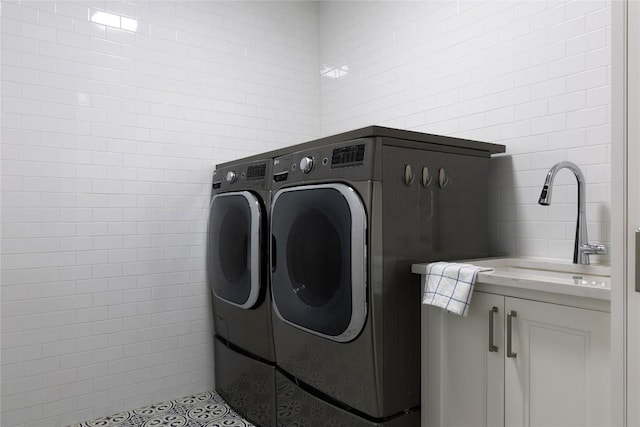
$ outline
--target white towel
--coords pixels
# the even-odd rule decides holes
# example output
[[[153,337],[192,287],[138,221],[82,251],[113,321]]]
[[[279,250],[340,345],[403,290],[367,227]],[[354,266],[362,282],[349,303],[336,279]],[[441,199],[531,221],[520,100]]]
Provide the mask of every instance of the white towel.
[[[438,262],[428,264],[425,280],[425,285],[423,297],[423,304],[433,305],[444,309],[456,314],[466,317],[468,312],[476,277],[479,271],[491,271],[494,269],[475,266],[470,264]]]

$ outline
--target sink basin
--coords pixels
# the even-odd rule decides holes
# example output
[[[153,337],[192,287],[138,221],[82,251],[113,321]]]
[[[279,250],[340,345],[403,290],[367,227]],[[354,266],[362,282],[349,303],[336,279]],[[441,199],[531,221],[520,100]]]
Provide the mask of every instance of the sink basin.
[[[476,280],[476,285],[494,285],[533,290],[605,300],[610,300],[610,267],[602,265],[579,265],[558,260],[554,260],[534,258],[487,258],[461,261],[483,267],[492,268],[493,270],[479,273]],[[419,274],[426,274],[426,264],[414,264],[412,271]]]
[[[610,269],[608,266],[590,265],[578,265],[570,263],[562,263],[555,260],[512,258],[499,258],[495,259],[474,260],[469,262],[475,265],[494,268],[494,275],[500,275],[524,279],[550,281],[569,285],[596,286],[610,288]]]

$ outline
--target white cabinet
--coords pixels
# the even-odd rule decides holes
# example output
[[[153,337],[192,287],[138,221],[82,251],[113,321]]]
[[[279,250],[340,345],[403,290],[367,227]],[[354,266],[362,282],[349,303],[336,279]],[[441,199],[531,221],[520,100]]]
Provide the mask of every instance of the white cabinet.
[[[505,362],[505,426],[606,426],[611,424],[610,411],[610,370],[609,313],[506,297],[507,330],[509,313],[512,313],[512,347],[516,357],[510,357],[508,347]],[[506,342],[509,337],[509,331],[505,330]]]
[[[610,426],[610,370],[609,313],[479,292],[475,292],[468,317],[463,318],[426,305],[423,309],[422,426]]]

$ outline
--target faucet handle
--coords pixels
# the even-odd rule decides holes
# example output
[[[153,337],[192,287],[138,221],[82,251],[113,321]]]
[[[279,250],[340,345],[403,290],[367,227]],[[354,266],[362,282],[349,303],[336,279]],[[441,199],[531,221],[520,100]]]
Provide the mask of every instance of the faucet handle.
[[[580,251],[584,254],[591,255],[597,255],[608,254],[608,248],[606,245],[602,244],[584,244],[580,247]]]

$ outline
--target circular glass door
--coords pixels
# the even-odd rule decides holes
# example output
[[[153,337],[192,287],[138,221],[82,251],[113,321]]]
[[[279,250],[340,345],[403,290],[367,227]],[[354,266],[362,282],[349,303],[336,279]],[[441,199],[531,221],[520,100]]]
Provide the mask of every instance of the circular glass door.
[[[366,217],[364,207],[359,197],[351,187],[343,184],[326,184],[296,187],[279,190],[274,196],[271,215],[271,229],[272,243],[271,262],[272,266],[271,281],[275,312],[284,321],[294,326],[333,340],[344,342],[355,338],[364,325],[366,316]]]
[[[231,304],[247,309],[253,307],[256,303],[260,294],[261,261],[261,239],[263,215],[260,202],[255,195],[247,191],[216,194],[211,200],[207,247],[207,268],[209,284],[215,296]]]

